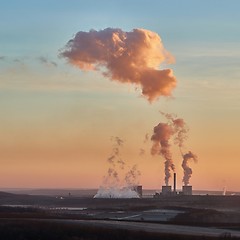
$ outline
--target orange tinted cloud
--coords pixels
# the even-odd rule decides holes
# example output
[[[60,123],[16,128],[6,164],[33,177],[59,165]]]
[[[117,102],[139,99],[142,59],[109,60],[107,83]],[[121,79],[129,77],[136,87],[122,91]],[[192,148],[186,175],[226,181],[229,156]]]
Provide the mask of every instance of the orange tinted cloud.
[[[130,32],[125,32],[120,29],[107,28],[99,31],[92,30],[88,32],[79,31],[74,38],[70,40],[60,54],[60,56],[65,57],[72,64],[83,70],[96,70],[101,71],[104,76],[123,83],[131,83],[141,87],[143,96],[147,98],[150,102],[157,99],[161,96],[170,96],[173,89],[176,85],[176,80],[171,69],[166,69],[160,70],[159,67],[161,63],[170,63],[174,60],[170,53],[166,51],[158,34],[144,29],[134,29]]]

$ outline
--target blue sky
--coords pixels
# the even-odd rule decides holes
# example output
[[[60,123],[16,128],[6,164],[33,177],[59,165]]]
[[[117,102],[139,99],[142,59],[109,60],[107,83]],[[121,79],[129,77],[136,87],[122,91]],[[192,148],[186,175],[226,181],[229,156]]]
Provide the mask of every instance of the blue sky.
[[[196,1],[177,1],[161,1],[157,0],[153,1],[134,0],[130,1],[95,1],[86,1],[74,0],[68,1],[58,0],[45,1],[29,0],[17,1],[11,0],[2,2],[0,11],[1,15],[0,31],[2,51],[5,54],[36,54],[47,51],[48,54],[57,49],[70,37],[79,30],[100,29],[108,27],[119,27],[126,30],[139,27],[150,29],[159,33],[162,37],[168,47],[181,45],[182,46],[196,44],[218,43],[227,44],[238,43],[240,38],[239,27],[240,18],[239,13],[240,2],[236,0],[226,1],[228,0]]]
[[[226,67],[235,68],[239,59],[239,54],[237,50],[240,46],[240,29],[239,25],[240,19],[239,11],[240,3],[236,0],[229,1],[223,0],[213,1],[157,1],[138,1],[134,0],[130,1],[82,1],[78,0],[72,1],[59,1],[55,0],[49,1],[17,1],[11,0],[2,2],[0,12],[0,56],[5,56],[13,59],[24,58],[36,58],[43,56],[63,64],[63,60],[58,59],[58,52],[73,35],[79,31],[87,31],[92,28],[97,30],[109,27],[118,27],[128,31],[134,28],[145,28],[157,32],[161,37],[166,48],[176,57],[178,64],[173,67],[181,74],[197,71],[200,76],[203,74],[201,69],[197,69],[192,60],[193,58],[200,62],[204,69],[208,68],[212,69]]]

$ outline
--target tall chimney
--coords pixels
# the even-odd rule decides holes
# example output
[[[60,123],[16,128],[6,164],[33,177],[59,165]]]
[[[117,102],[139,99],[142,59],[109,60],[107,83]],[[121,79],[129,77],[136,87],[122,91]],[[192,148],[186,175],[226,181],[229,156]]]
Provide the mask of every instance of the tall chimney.
[[[172,191],[176,192],[176,173],[174,173],[174,190]]]

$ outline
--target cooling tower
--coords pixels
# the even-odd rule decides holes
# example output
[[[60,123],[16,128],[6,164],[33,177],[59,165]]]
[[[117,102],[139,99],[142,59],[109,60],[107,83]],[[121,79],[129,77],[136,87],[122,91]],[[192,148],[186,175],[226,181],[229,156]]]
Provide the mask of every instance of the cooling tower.
[[[171,187],[171,186],[162,186],[162,195],[171,195],[171,190],[172,192]]]
[[[192,186],[183,186],[182,189],[183,195],[192,195]]]

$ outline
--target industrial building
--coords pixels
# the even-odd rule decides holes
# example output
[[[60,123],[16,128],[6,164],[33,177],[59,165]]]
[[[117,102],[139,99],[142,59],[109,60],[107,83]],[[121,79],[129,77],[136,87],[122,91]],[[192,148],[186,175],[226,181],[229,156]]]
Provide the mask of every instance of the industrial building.
[[[192,186],[182,186],[182,191],[177,192],[176,186],[177,186],[176,180],[177,181],[176,173],[174,173],[173,178],[174,176],[173,183],[173,188],[172,190],[172,186],[162,186],[162,191],[160,193],[156,193],[154,196],[154,197],[167,196],[184,195],[192,195]]]
[[[182,189],[182,194],[185,195],[192,195],[192,186],[183,186]]]

